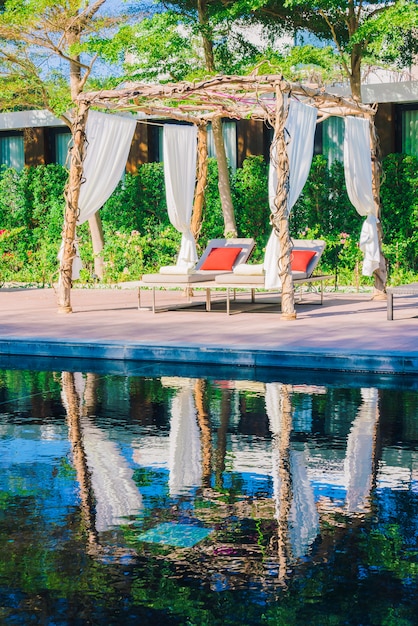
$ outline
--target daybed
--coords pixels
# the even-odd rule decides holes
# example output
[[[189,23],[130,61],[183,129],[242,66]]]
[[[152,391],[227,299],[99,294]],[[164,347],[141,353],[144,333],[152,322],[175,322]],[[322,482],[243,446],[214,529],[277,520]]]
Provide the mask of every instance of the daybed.
[[[141,288],[152,288],[152,309],[155,313],[155,289],[185,289],[190,288],[197,289],[201,288],[206,289],[206,307],[209,311],[211,307],[210,296],[210,287],[215,285],[215,278],[223,274],[229,274],[239,264],[245,264],[254,249],[255,243],[252,238],[231,238],[227,239],[211,239],[195,267],[182,267],[177,265],[162,267],[158,273],[144,275],[138,285],[138,307],[141,308]]]
[[[326,245],[326,242],[322,240],[293,240],[293,247],[291,259],[291,263],[293,280],[294,285],[320,283],[320,304],[323,304],[323,282],[332,278],[332,276],[320,274],[316,275],[314,272],[319,262]],[[219,289],[221,288],[226,290],[226,311],[230,315],[230,292],[233,291],[234,298],[236,290],[251,290],[251,302],[255,302],[255,295],[256,291],[276,291],[265,288],[265,277],[263,264],[257,265],[241,264],[236,266],[232,272],[220,275],[215,278],[215,287]]]

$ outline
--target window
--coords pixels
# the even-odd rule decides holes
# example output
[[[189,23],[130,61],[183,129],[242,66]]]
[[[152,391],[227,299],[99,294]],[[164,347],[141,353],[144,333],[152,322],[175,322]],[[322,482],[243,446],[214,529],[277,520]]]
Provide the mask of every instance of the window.
[[[13,168],[19,171],[23,169],[25,163],[24,150],[24,141],[23,132],[17,131],[16,132],[0,133],[0,165]]]
[[[224,143],[225,145],[226,155],[229,165],[234,172],[237,167],[237,143],[236,122],[223,122],[222,124]],[[208,126],[208,156],[212,157],[216,156],[211,123]]]
[[[328,118],[321,123],[322,131],[322,153],[327,158],[329,168],[335,160],[342,162],[344,158],[343,154],[344,146],[344,118],[332,116],[333,117]]]
[[[401,109],[401,152],[410,155],[418,156],[418,109],[405,107]]]
[[[65,166],[69,166],[68,158],[69,154],[69,148],[72,142],[72,137],[70,131],[66,131],[62,132],[55,132],[55,163]]]

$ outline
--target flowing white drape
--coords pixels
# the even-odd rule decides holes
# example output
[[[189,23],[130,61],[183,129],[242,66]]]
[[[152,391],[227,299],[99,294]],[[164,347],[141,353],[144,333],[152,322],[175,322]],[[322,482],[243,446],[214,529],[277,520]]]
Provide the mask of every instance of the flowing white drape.
[[[195,126],[165,124],[163,132],[163,154],[165,183],[168,213],[171,224],[183,235],[176,265],[180,268],[189,268],[195,265],[198,259],[195,241],[190,227],[196,178],[197,150],[197,130]]]
[[[317,111],[314,107],[292,100],[289,106],[289,111],[286,123],[286,134],[288,138],[287,150],[289,162],[289,186],[287,202],[287,209],[288,215],[302,191],[310,171],[313,156]],[[273,230],[267,244],[264,261],[265,279],[265,287],[269,289],[277,289],[281,287],[278,264],[280,256],[280,246],[279,239]],[[274,202],[277,192],[277,172],[275,164],[276,156],[273,150],[269,171],[269,201],[271,213],[275,211]]]
[[[81,185],[79,199],[79,216],[76,224],[82,224],[95,214],[103,205],[112,193],[123,175],[136,126],[136,119],[132,117],[125,117],[101,113],[94,111],[89,111],[86,127],[86,154],[83,164],[83,173],[84,181]],[[76,243],[77,256],[73,259],[72,276],[73,280],[78,278],[82,266]],[[59,258],[62,259],[63,246],[61,246]]]
[[[377,208],[374,203],[372,185],[372,172],[370,138],[370,123],[368,119],[357,118],[349,115],[345,120],[344,151],[344,159],[345,179],[349,198],[359,214],[366,217],[360,236],[360,248],[364,254],[362,274],[368,276],[372,276],[374,271],[380,266],[380,253],[377,226],[378,222],[377,215]]]
[[[126,164],[136,126],[136,119],[132,117],[125,117],[101,113],[94,111],[89,111],[86,128],[86,136],[87,142],[85,159],[83,165],[83,173],[85,181],[81,186],[79,200],[79,213],[78,224],[82,224],[90,218],[96,211],[100,209],[115,189],[123,174]]]

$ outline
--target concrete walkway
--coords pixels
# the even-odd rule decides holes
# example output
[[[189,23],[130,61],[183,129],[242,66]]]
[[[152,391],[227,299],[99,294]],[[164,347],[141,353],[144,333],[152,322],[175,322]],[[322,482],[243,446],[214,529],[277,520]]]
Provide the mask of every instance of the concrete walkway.
[[[297,305],[297,320],[284,322],[280,316],[278,295],[259,294],[254,305],[249,304],[248,294],[241,294],[233,306],[233,315],[226,315],[222,292],[213,295],[213,311],[207,312],[203,306],[204,292],[197,292],[192,303],[202,302],[201,306],[154,313],[149,309],[137,310],[137,289],[74,289],[72,293],[73,314],[59,314],[55,292],[51,289],[15,289],[1,288],[0,293],[0,359],[10,355],[40,357],[67,357],[89,359],[113,359],[125,361],[164,361],[181,364],[208,364],[259,367],[290,368],[415,375],[418,371],[418,298],[400,297],[395,300],[394,321],[387,321],[386,302],[370,300],[370,294],[326,293],[322,307],[316,294],[307,294],[303,304]],[[183,292],[157,292],[157,306],[184,305],[187,301]],[[151,291],[142,291],[141,305],[151,306]]]

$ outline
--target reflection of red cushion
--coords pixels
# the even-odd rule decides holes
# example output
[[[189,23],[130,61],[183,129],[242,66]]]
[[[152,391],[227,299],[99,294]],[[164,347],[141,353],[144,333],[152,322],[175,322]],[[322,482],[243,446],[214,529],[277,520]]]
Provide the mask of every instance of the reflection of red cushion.
[[[293,250],[291,257],[291,270],[296,271],[307,272],[307,269],[310,262],[315,255],[315,251],[307,250]]]
[[[200,269],[203,270],[208,270],[217,271],[226,270],[231,271],[235,261],[243,248],[239,247],[230,247],[220,248],[213,248],[204,262]]]

